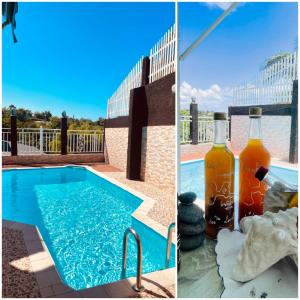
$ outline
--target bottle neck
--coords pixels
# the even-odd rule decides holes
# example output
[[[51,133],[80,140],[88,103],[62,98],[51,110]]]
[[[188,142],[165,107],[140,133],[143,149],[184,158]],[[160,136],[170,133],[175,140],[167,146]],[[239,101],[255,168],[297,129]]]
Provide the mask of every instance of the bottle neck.
[[[260,117],[258,118],[250,118],[249,136],[249,139],[253,140],[260,140],[262,139],[261,134],[261,119]]]
[[[226,143],[226,121],[220,120],[215,120],[214,123],[214,145],[225,145]]]

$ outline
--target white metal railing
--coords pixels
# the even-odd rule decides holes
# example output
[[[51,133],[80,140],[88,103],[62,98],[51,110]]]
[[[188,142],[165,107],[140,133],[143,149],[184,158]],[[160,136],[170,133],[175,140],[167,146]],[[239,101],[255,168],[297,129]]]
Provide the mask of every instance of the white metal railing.
[[[205,117],[201,116],[202,117],[198,117],[198,144],[212,143],[214,139],[214,123],[213,118],[209,117]],[[183,144],[187,144],[191,143],[190,128],[190,127],[192,123],[192,117],[190,116],[181,116],[180,121],[180,143]],[[226,124],[226,138],[228,141],[229,137],[229,121],[227,121]]]
[[[154,46],[150,51],[150,55],[149,57],[150,61],[150,65],[149,82],[153,82],[175,71],[175,60],[176,38],[175,25],[173,25],[165,34]]]
[[[192,123],[192,118],[189,114],[188,116],[181,116],[180,121],[180,140],[181,144],[186,144],[191,143],[190,129],[191,121]]]
[[[198,143],[201,144],[208,143],[212,143],[214,140],[214,122],[213,118],[209,117],[203,117],[203,116],[198,118]],[[229,137],[229,125],[230,121],[226,121],[226,138],[228,141]]]
[[[56,153],[60,153],[60,129],[48,129],[42,127],[38,128],[17,128],[17,145],[19,154],[39,154]]]
[[[103,152],[104,148],[103,137],[103,132],[98,130],[99,131],[87,130],[68,130],[68,153],[83,153],[83,152],[87,153],[99,152]]]
[[[198,144],[207,143],[213,142],[214,136],[214,122],[212,118],[206,119],[199,117],[198,120]]]
[[[8,128],[2,128],[2,151],[3,155],[9,155],[11,150],[10,143],[11,139],[10,141],[10,129]]]
[[[175,71],[175,60],[176,38],[175,25],[173,25],[155,45],[150,51],[149,60],[150,60],[149,81],[150,83],[163,77]],[[115,118],[121,116],[127,116],[129,113],[129,104],[130,90],[141,86],[142,74],[142,65],[143,57],[142,57],[122,82],[114,93],[108,100],[107,105],[107,119]]]
[[[129,111],[129,104],[130,90],[141,86],[142,63],[143,57],[142,57],[129,73],[108,101],[107,110],[107,118],[114,118],[120,116],[124,116],[128,115]]]
[[[60,153],[61,149],[61,129],[47,129],[42,127],[40,128],[17,128],[17,140],[18,154],[24,155],[29,154],[43,154]],[[67,130],[68,145],[68,153],[86,153],[103,152],[104,148],[103,131],[99,130]],[[2,128],[2,153],[5,155],[9,155],[11,150],[10,141],[11,141],[10,137],[11,135],[10,128]]]
[[[258,76],[251,82],[246,83],[233,89],[233,105],[239,106],[248,105],[278,104],[291,103],[292,97],[293,80],[298,79],[297,64],[298,66],[297,52],[287,54],[269,61],[269,62],[260,72]]]

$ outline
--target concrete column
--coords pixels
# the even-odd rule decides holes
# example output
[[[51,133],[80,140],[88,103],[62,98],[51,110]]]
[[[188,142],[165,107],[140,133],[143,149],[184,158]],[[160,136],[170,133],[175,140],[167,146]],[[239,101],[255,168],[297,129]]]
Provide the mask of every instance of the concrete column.
[[[190,127],[190,134],[191,140],[193,145],[197,145],[198,143],[198,105],[193,99],[192,102],[190,105],[190,114],[192,118],[192,119]]]
[[[67,117],[62,117],[61,120],[61,155],[67,155],[67,134],[68,126],[67,121],[68,121]]]
[[[127,160],[127,168],[126,173],[127,179],[134,180],[141,180],[141,168],[142,134],[142,129],[147,123],[147,101],[144,86],[139,88],[130,90],[130,95],[129,121],[128,143]]]
[[[144,59],[143,57],[142,66],[142,86],[149,84],[149,80],[150,66],[150,61],[149,57],[145,57]]]
[[[149,84],[150,62],[149,58],[145,57],[142,62],[142,76],[141,81],[142,85],[140,88],[132,89],[130,92],[129,115],[129,124],[128,141],[127,162],[127,166],[126,175],[127,179],[134,180],[141,180],[141,168],[142,134],[142,129],[147,123],[148,112],[147,103],[147,99],[145,93],[145,85]]]
[[[292,163],[298,163],[298,80],[294,80],[293,85],[292,101],[291,106],[291,128],[290,141],[289,162]]]

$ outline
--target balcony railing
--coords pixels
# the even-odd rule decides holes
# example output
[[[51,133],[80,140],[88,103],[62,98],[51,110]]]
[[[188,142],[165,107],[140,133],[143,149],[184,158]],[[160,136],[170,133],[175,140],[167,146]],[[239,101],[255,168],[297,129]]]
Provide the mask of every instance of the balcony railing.
[[[17,128],[17,144],[18,154],[22,155],[31,154],[38,154],[42,155],[49,154],[57,154],[61,152],[61,129],[47,129],[42,127],[40,128]],[[68,153],[92,153],[103,152],[104,148],[103,134],[103,130],[67,130],[67,147]],[[10,155],[11,149],[11,132],[10,128],[2,128],[2,151],[3,155]]]
[[[68,152],[71,153],[88,153],[103,152],[103,134],[101,131],[85,130],[68,130]]]
[[[214,138],[214,123],[213,118],[209,117],[204,117],[202,116],[198,118],[198,144],[212,143]],[[191,131],[190,129],[193,123],[192,116],[188,115],[186,116],[181,116],[180,121],[180,143],[183,144],[190,144],[192,141],[191,135]],[[226,132],[226,138],[229,139],[229,122],[231,121],[227,121]]]

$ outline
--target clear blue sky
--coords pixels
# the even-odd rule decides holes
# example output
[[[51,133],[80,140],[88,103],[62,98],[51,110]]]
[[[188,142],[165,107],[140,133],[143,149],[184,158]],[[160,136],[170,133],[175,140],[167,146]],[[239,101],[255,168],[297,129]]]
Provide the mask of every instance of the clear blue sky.
[[[283,51],[295,51],[297,44],[297,26],[298,10],[297,3],[258,3],[250,2],[241,4],[207,38],[199,47],[195,49],[180,65],[180,83],[186,82],[182,99],[182,105],[186,107],[190,100],[185,99],[193,88],[198,97],[201,109],[219,110],[228,107],[228,91],[231,87],[252,79],[258,72],[264,61],[271,56]],[[207,28],[220,16],[225,4],[179,3],[179,40],[180,54]]]
[[[17,17],[17,24],[16,35],[19,43],[14,44],[12,39],[11,28],[6,28],[3,32],[2,43],[3,73],[3,106],[14,104],[18,107],[24,107],[35,111],[48,110],[59,116],[64,109],[69,116],[95,118],[106,116],[106,106],[107,100],[141,56],[149,54],[149,50],[175,21],[175,3],[24,3],[20,2]]]

